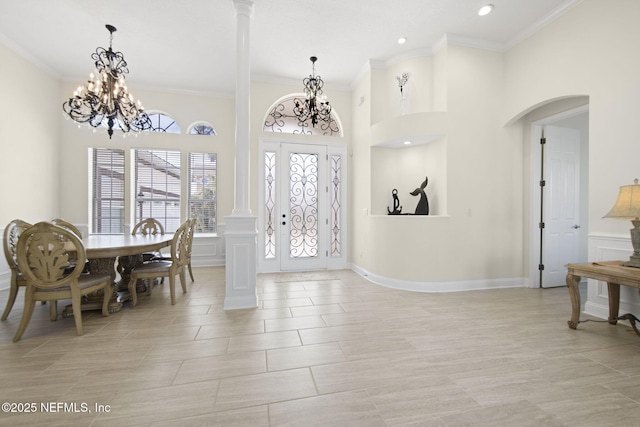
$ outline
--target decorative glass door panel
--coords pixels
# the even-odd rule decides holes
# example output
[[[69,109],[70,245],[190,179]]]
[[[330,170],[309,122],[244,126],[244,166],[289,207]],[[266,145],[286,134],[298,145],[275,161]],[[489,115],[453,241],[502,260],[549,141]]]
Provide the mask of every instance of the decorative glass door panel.
[[[280,172],[281,194],[286,196],[280,198],[281,243],[280,248],[281,266],[282,270],[298,270],[327,268],[327,246],[328,226],[327,209],[328,187],[326,183],[327,167],[326,147],[321,146],[294,144],[282,144],[281,157],[284,162]]]
[[[305,257],[316,257],[318,253],[318,154],[290,153],[289,163],[290,181],[290,188],[288,208],[289,218],[289,237],[290,257],[294,258]]]

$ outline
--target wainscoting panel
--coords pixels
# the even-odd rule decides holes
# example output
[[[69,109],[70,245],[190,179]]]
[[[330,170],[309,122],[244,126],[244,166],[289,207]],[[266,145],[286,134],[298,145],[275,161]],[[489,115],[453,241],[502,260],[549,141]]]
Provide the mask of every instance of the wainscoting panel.
[[[201,236],[195,235],[192,250],[192,266],[225,266],[225,260],[224,232],[225,228],[224,224],[217,224],[217,235],[205,235]]]
[[[627,260],[633,252],[630,237],[626,237],[618,235],[590,234],[589,237],[588,258],[590,262],[621,260]],[[584,313],[604,319],[608,318],[609,310],[608,292],[606,282],[589,279],[588,284],[587,300],[584,304]],[[637,289],[621,286],[619,314],[632,313],[639,315],[640,311],[640,295]]]

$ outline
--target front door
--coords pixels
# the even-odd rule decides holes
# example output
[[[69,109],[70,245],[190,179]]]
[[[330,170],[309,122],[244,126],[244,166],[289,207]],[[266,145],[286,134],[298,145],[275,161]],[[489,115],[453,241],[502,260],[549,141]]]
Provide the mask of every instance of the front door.
[[[260,141],[259,185],[258,200],[259,205],[258,226],[258,268],[261,273],[282,271],[347,268],[346,239],[347,235],[346,218],[347,194],[346,147],[343,143],[330,141],[309,143]]]
[[[282,270],[306,270],[327,268],[328,215],[327,152],[326,146],[282,143],[280,153],[283,165],[280,169],[280,194],[285,197],[280,197],[280,257]]]

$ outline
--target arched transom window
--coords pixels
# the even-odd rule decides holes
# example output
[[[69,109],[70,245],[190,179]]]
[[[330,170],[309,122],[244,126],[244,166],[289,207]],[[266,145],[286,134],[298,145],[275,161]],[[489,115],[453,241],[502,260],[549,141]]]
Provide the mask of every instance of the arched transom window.
[[[343,132],[339,119],[334,110],[313,126],[312,121],[309,117],[304,121],[300,121],[296,115],[296,111],[300,102],[305,98],[305,94],[292,94],[284,97],[273,104],[268,111],[265,118],[263,130],[267,132],[277,132],[297,134],[322,135],[329,136],[342,136]]]
[[[198,122],[194,124],[189,128],[188,134],[197,135],[206,135],[215,136],[216,132],[215,131],[211,125],[205,122]]]
[[[154,132],[177,133],[181,133],[181,130],[179,126],[172,117],[168,115],[163,113],[156,112],[154,113],[149,113],[148,115],[152,123],[152,131]]]

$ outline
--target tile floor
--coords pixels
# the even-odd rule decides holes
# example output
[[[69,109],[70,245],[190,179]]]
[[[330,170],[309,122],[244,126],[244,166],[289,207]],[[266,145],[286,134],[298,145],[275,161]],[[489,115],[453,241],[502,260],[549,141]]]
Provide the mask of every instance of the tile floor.
[[[350,271],[336,271],[259,275],[260,309],[223,311],[224,268],[195,268],[196,281],[189,284],[187,295],[178,295],[175,307],[170,305],[167,284],[155,288],[151,296],[140,295],[139,304],[103,319],[97,312],[84,314],[85,336],[76,337],[72,318],[49,322],[47,306],[39,306],[21,342],[11,342],[20,318],[22,293],[9,318],[0,324],[0,401],[13,403],[13,410],[35,402],[36,413],[0,413],[0,425],[85,426],[580,426],[640,426],[640,340],[627,325],[586,322],[576,332],[566,326],[571,306],[566,288],[542,290],[524,288],[438,294],[421,294],[394,290],[376,285]],[[0,307],[4,308],[7,292],[1,291]]]

